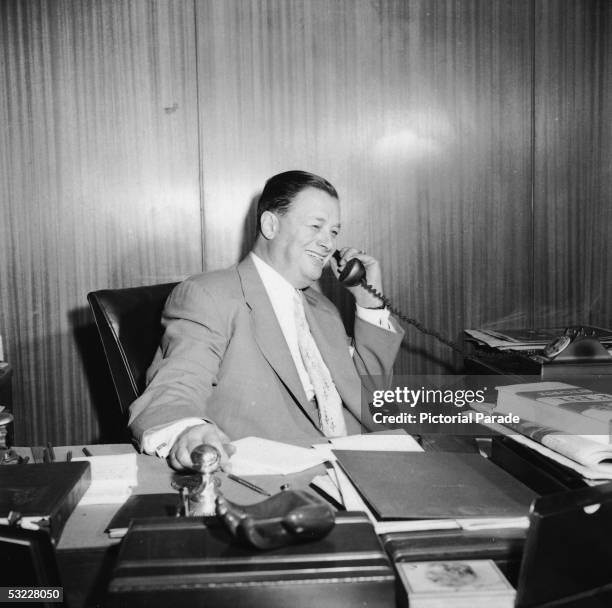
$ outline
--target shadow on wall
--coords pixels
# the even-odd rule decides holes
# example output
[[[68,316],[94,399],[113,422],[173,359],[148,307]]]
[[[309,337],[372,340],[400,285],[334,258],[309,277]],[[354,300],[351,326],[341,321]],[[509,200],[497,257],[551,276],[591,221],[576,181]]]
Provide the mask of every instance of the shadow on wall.
[[[246,215],[244,220],[242,236],[242,242],[239,260],[242,260],[252,249],[256,240],[258,231],[257,222],[257,205],[262,192],[257,192],[252,198]]]

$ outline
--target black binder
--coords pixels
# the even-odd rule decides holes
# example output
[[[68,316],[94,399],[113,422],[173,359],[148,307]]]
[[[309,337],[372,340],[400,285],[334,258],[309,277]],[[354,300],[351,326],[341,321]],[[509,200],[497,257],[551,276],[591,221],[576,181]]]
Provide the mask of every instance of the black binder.
[[[40,518],[44,527],[48,526],[52,538],[57,541],[69,516],[91,483],[90,463],[85,461],[63,462],[0,466],[0,517],[7,517],[10,511],[18,512],[23,516]]]

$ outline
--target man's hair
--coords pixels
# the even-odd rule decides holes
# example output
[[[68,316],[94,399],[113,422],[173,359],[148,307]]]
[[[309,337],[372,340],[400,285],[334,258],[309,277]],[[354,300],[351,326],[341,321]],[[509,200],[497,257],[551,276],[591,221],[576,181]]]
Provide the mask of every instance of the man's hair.
[[[293,199],[303,190],[307,188],[316,188],[322,190],[338,200],[338,194],[330,182],[319,176],[301,170],[292,170],[275,175],[267,180],[258,202],[257,213],[257,231],[261,230],[260,222],[262,214],[266,211],[271,211],[283,216],[286,213]]]

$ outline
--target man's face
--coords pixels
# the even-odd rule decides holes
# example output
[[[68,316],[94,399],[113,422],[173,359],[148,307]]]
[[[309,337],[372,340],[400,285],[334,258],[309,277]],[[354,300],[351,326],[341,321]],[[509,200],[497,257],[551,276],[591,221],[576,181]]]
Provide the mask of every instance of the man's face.
[[[276,215],[274,236],[268,241],[270,260],[273,267],[297,289],[305,288],[320,278],[323,268],[336,248],[336,241],[340,228],[340,212],[338,200],[322,190],[315,188],[307,188],[296,194],[285,215]]]

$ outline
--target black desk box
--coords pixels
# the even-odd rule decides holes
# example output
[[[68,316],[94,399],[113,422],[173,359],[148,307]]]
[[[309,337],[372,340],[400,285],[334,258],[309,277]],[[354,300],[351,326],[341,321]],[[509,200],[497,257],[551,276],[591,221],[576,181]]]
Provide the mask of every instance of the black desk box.
[[[393,569],[370,522],[364,514],[349,512],[337,515],[335,527],[324,539],[268,551],[260,551],[239,545],[217,521],[205,524],[202,518],[157,518],[133,520],[121,548],[108,592],[107,606],[143,607],[157,607],[199,605],[207,608],[246,607],[286,608],[337,607],[392,608],[395,604],[395,579]]]

